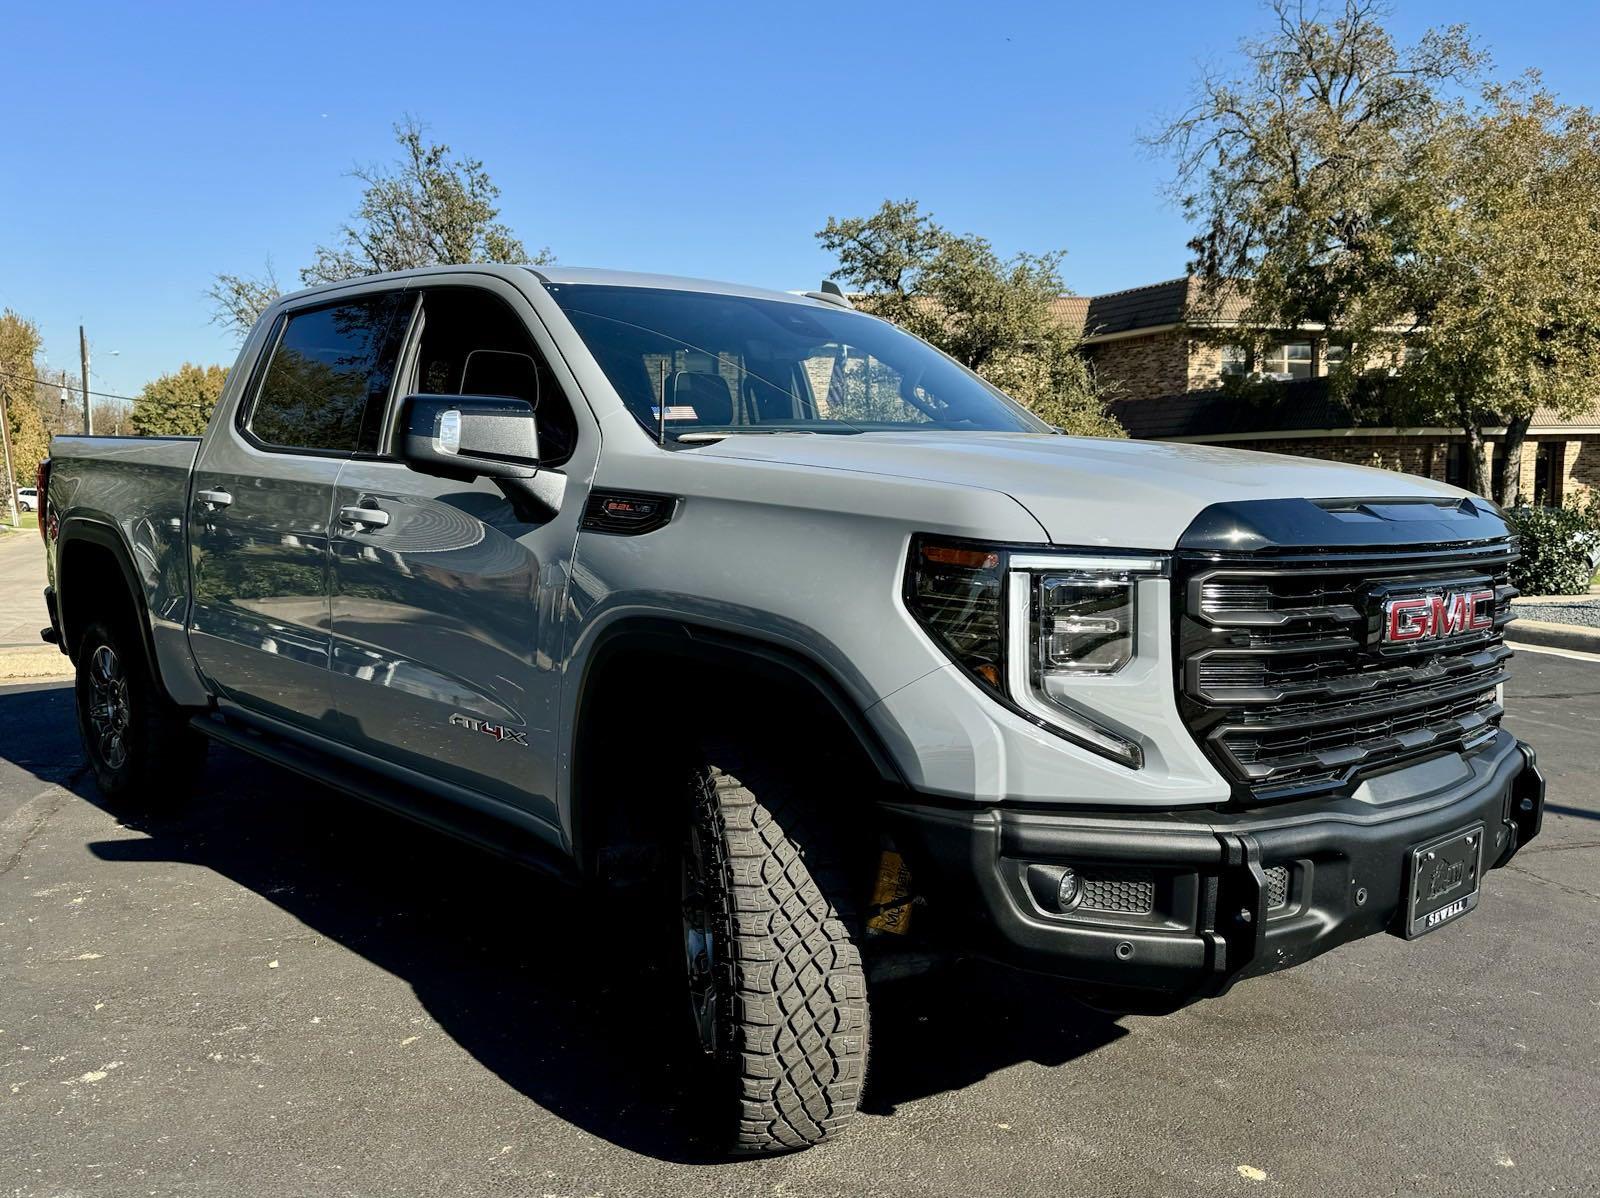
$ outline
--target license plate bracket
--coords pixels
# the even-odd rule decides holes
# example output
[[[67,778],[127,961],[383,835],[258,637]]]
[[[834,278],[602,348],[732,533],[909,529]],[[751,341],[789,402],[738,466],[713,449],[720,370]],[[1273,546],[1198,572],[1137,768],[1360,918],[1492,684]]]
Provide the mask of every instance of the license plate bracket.
[[[1405,939],[1414,939],[1456,920],[1477,906],[1481,878],[1485,826],[1480,822],[1426,842],[1410,849],[1407,865],[1407,901],[1404,932]]]

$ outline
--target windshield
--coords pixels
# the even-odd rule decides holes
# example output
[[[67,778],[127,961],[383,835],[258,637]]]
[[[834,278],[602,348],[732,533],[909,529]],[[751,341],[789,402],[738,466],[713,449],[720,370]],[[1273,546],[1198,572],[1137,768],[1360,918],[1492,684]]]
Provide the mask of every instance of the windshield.
[[[731,432],[854,433],[893,430],[1051,432],[1051,428],[954,361],[887,322],[843,309],[704,292],[582,284],[547,284],[548,291],[565,312],[627,406],[653,435],[663,426],[669,438],[697,440]]]

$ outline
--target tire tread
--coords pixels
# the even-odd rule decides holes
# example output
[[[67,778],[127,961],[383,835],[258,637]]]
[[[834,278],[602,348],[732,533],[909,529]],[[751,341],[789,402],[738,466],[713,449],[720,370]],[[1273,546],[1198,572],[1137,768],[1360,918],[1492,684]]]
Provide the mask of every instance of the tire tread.
[[[853,938],[843,875],[830,853],[814,807],[777,788],[763,787],[762,799],[733,773],[711,766],[701,778],[702,817],[711,821],[723,854],[728,981],[732,996],[730,1061],[738,1076],[739,1120],[733,1150],[748,1154],[793,1150],[818,1143],[839,1130],[855,1113],[865,1077],[868,1051],[868,1003],[861,954]]]

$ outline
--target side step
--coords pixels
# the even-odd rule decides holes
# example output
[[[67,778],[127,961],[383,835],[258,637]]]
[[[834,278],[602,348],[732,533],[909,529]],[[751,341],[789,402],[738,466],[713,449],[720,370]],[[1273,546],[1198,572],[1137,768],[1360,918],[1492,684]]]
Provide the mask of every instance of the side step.
[[[550,840],[541,820],[519,809],[475,793],[439,782],[437,789],[408,780],[412,772],[374,758],[370,767],[304,745],[259,726],[216,712],[196,714],[189,723],[211,740],[240,750],[347,795],[365,801],[565,883],[576,883],[579,879],[571,861]]]

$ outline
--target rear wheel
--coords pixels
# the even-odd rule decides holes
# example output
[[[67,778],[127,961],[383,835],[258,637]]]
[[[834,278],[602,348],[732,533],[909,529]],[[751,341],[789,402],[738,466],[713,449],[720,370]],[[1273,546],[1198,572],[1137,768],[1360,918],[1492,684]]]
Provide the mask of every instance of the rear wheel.
[[[152,806],[174,804],[188,797],[203,762],[207,742],[187,724],[183,712],[169,701],[150,672],[142,647],[125,627],[98,620],[85,630],[76,655],[76,704],[79,728],[88,764],[104,797],[113,803]]]
[[[694,772],[690,818],[679,856],[683,959],[691,1026],[711,1073],[712,1112],[737,1153],[762,1153],[807,1147],[833,1135],[855,1115],[865,1077],[868,1047],[868,1009],[865,974],[852,925],[853,913],[841,860],[814,806],[783,783],[741,767],[750,785],[719,768],[708,766]]]

